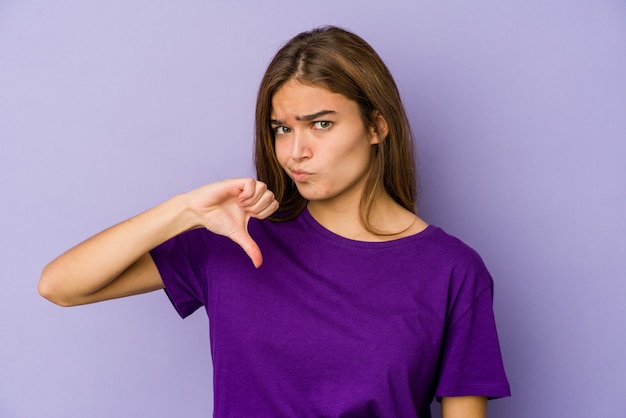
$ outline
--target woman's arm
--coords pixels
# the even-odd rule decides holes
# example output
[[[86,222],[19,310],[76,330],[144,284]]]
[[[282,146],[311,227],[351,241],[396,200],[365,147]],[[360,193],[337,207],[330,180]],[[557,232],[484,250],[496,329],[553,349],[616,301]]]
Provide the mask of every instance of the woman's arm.
[[[442,408],[442,418],[487,418],[487,397],[471,396],[464,396],[462,397],[443,397],[441,402]]]
[[[241,246],[257,267],[263,262],[259,248],[247,233],[247,223],[250,217],[265,218],[278,209],[278,203],[264,184],[253,179],[232,179],[221,182],[210,184],[173,198],[154,208],[101,232],[69,250],[54,260],[44,268],[39,284],[39,293],[54,303],[64,306],[77,305],[142,293],[163,288],[163,282],[148,251],[172,237],[190,229],[203,227],[230,238]]]

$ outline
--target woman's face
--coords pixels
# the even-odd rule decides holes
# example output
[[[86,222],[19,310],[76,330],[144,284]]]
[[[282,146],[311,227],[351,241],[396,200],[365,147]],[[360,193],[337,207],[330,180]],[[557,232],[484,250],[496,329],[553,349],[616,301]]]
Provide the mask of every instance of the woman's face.
[[[361,117],[357,103],[340,94],[334,93],[324,88],[305,85],[292,80],[287,82],[277,90],[272,99],[271,125],[275,132],[275,147],[277,159],[290,178],[294,181],[301,195],[312,203],[318,201],[342,203],[359,202],[370,167],[373,144],[378,143],[378,138],[373,129],[366,127]]]

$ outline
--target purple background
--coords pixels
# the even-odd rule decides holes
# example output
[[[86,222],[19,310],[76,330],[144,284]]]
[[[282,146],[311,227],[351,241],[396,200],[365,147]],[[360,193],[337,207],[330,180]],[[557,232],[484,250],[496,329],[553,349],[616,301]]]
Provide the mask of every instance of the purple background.
[[[0,0],[0,347],[0,417],[207,417],[212,408],[211,376],[206,315],[199,313],[182,322],[162,292],[66,310],[43,301],[35,291],[41,268],[63,250],[103,228],[197,185],[227,177],[250,175],[254,98],[265,65],[279,46],[296,33],[324,23],[344,26],[362,35],[381,53],[398,81],[419,143],[423,189],[422,215],[477,248],[497,280],[495,306],[504,358],[514,397],[491,403],[491,417],[614,417],[626,415],[626,245],[626,4],[623,0],[439,1],[229,1],[58,1]]]

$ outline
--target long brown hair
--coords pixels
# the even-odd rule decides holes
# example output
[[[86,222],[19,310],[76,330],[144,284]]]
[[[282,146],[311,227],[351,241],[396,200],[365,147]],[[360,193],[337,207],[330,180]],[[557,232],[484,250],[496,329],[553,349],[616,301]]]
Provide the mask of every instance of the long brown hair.
[[[377,196],[384,190],[399,204],[410,211],[416,212],[417,198],[416,171],[414,157],[412,134],[397,87],[386,65],[370,45],[357,35],[335,26],[324,26],[295,36],[280,49],[269,65],[261,82],[257,98],[255,156],[257,178],[267,184],[268,188],[274,192],[281,206],[274,219],[292,219],[302,211],[307,203],[280,165],[275,155],[274,132],[270,124],[273,94],[286,82],[293,79],[301,83],[324,88],[343,95],[357,103],[365,126],[376,128],[376,110],[387,121],[388,135],[376,144],[370,172],[360,204],[361,223],[371,232],[375,232],[369,222],[369,213]]]

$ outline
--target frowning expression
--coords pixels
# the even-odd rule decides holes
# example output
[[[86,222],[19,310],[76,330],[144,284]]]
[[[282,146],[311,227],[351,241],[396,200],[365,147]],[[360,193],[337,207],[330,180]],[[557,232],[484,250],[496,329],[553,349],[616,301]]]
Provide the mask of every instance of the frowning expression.
[[[278,89],[272,99],[271,125],[275,133],[275,147],[277,159],[290,178],[294,181],[301,195],[309,201],[343,201],[359,202],[370,167],[374,144],[378,143],[378,137],[373,128],[366,127],[356,102],[324,88],[302,84],[291,79]]]

